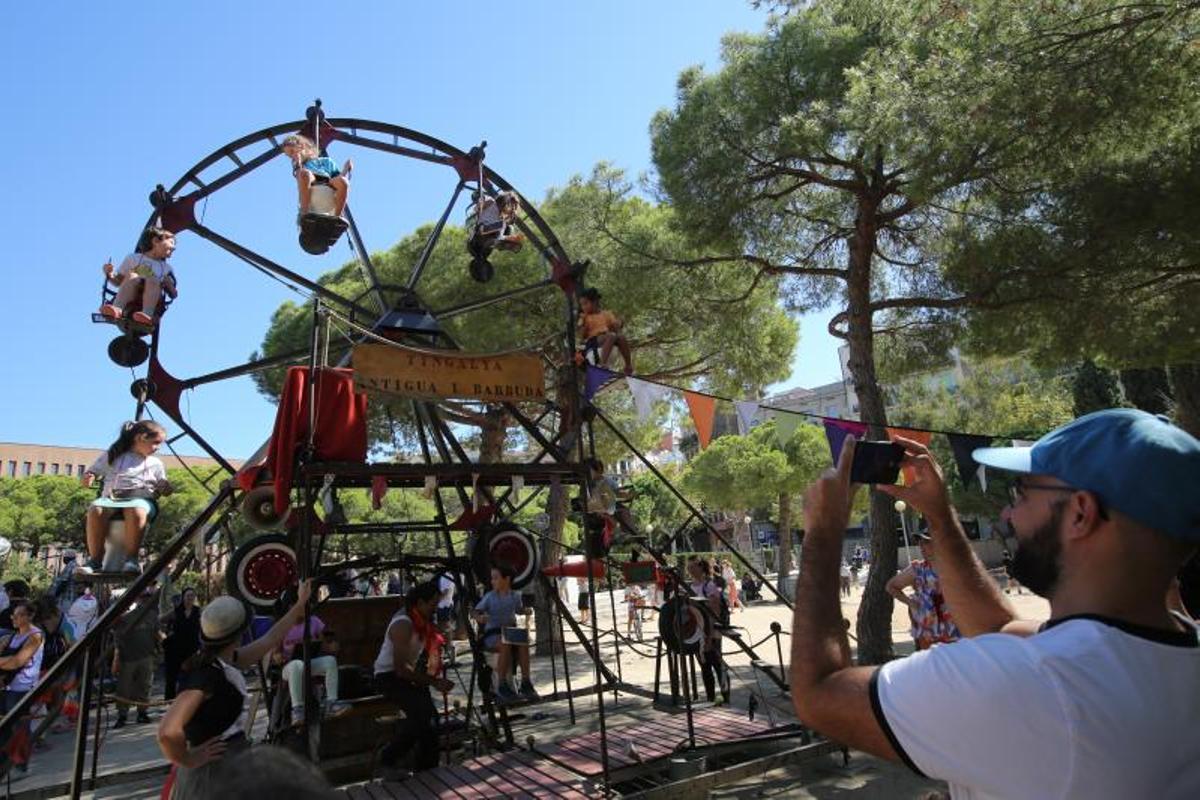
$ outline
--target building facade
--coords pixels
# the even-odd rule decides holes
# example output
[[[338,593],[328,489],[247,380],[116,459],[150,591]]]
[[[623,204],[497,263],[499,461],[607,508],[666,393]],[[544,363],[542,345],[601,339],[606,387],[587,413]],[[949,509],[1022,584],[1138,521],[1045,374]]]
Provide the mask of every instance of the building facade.
[[[82,478],[84,471],[106,451],[96,448],[82,448],[52,445],[6,442],[0,442],[0,477],[19,479],[39,475],[58,475]],[[182,460],[191,468],[218,467],[214,460],[208,457],[182,456]],[[177,463],[169,452],[159,453],[168,469]],[[240,461],[230,462],[235,466],[240,465]]]

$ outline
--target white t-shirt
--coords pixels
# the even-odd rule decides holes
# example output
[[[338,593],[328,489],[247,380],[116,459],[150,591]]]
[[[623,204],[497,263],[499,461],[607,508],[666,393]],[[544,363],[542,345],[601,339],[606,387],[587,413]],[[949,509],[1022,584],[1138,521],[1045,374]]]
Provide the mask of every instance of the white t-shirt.
[[[447,608],[453,608],[456,588],[454,581],[449,575],[441,574],[438,580],[438,587],[441,594],[436,608],[442,609]]]
[[[155,456],[144,457],[132,451],[128,451],[118,456],[114,463],[109,463],[107,453],[102,453],[86,471],[96,476],[104,479],[103,497],[112,498],[114,491],[144,490],[157,494],[157,482],[167,479],[166,471],[161,460]]]
[[[126,256],[117,269],[117,275],[128,275],[132,273],[141,277],[154,277],[161,283],[167,275],[174,273],[171,265],[165,260],[154,259],[144,254],[135,253]]]
[[[1173,634],[1086,615],[1054,621],[1032,638],[993,633],[936,647],[884,665],[871,679],[871,697],[876,716],[902,760],[918,772],[950,783],[952,797],[985,800],[992,798],[1199,798],[1200,790],[1200,643],[1196,629]]]

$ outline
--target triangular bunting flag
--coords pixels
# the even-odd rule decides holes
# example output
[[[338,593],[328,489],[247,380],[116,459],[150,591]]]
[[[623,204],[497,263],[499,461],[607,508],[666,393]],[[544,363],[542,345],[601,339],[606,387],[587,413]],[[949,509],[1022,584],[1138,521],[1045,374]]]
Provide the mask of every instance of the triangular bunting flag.
[[[622,376],[616,372],[589,364],[586,369],[585,380],[585,398],[590,400],[607,385]]]
[[[889,439],[894,441],[897,436],[915,441],[927,447],[931,441],[932,433],[928,431],[924,431],[901,428],[886,427],[886,431]],[[915,481],[916,477],[915,471],[910,467],[903,467],[904,481],[906,485],[910,485]]]
[[[858,421],[824,418],[823,422],[830,447],[833,464],[837,464],[846,436],[852,434],[861,440],[868,428],[867,424]]]
[[[630,376],[626,376],[626,381],[632,396],[639,420],[644,422],[651,415],[654,403],[664,397],[669,388],[659,384],[653,383]]]
[[[947,434],[957,467],[959,476],[964,486],[969,486],[972,477],[976,476],[978,466],[972,455],[975,449],[989,446],[991,441],[990,437],[979,435],[952,433]]]
[[[1011,445],[1014,447],[1031,447],[1036,443],[1032,440],[1018,439],[1011,439]]]
[[[737,422],[740,435],[746,435],[750,431],[759,408],[758,402],[754,401],[735,401],[734,404],[737,417]]]
[[[803,418],[800,415],[783,412],[777,412],[774,417],[776,425],[776,437],[781,447],[786,445],[794,435]]]
[[[513,475],[511,479],[512,498],[514,502],[520,502],[520,494],[524,486],[524,476],[518,475]]]
[[[715,397],[684,391],[684,397],[690,411],[697,433],[701,449],[707,448],[711,438],[715,413]]]
[[[986,468],[984,464],[980,464],[976,473],[978,479],[983,492],[987,493],[987,487]]]

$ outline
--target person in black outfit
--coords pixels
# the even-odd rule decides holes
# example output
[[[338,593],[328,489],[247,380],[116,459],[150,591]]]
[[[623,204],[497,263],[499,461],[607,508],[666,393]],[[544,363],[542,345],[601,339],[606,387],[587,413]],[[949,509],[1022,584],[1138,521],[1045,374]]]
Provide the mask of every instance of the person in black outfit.
[[[440,593],[436,580],[419,583],[406,593],[404,605],[390,620],[374,668],[375,689],[399,705],[404,714],[404,720],[396,729],[395,736],[380,752],[380,762],[385,770],[394,770],[399,760],[415,749],[413,769],[417,771],[436,767],[438,758],[438,738],[434,721],[436,710],[430,690],[434,687],[445,695],[455,687],[452,682],[438,675],[442,638],[433,620]]]
[[[200,649],[200,623],[201,611],[197,603],[197,594],[193,588],[185,588],[176,607],[162,619],[171,628],[164,642],[164,700],[171,701],[176,697],[177,684],[183,664]]]
[[[247,734],[246,685],[243,671],[259,663],[263,657],[280,646],[288,630],[303,619],[311,592],[311,580],[300,584],[297,602],[261,637],[244,646],[238,646],[253,616],[245,604],[229,596],[219,597],[205,607],[200,618],[202,648],[184,666],[184,672],[177,696],[160,722],[157,739],[164,756],[175,766],[174,800],[198,800],[215,796],[211,790],[224,765],[224,757],[248,748]]]

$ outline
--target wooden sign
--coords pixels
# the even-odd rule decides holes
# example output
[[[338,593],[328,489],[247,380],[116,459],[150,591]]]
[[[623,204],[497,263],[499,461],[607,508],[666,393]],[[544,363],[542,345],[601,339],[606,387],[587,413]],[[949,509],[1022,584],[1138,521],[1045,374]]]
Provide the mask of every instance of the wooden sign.
[[[499,402],[514,402],[545,399],[544,373],[541,357],[526,353],[494,355],[477,355],[453,352],[437,353],[381,344],[361,344],[354,347],[352,359],[355,386],[358,390],[429,399],[455,398]]]

